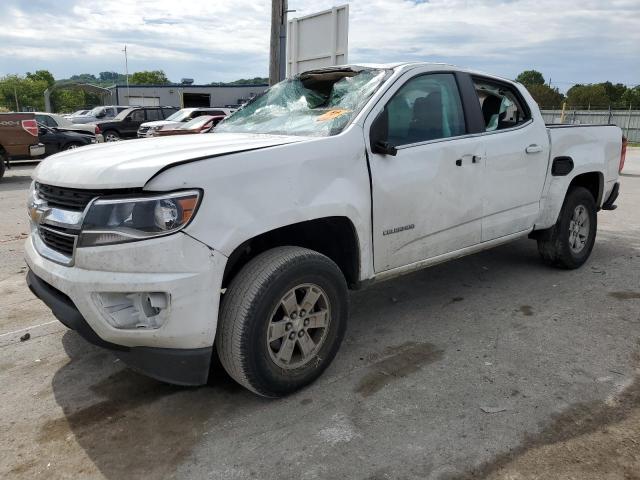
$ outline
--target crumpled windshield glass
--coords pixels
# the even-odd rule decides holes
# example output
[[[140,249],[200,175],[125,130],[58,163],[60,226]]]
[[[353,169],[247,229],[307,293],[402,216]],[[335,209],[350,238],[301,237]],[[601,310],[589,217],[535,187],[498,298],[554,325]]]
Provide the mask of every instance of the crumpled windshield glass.
[[[341,132],[357,114],[386,78],[387,71],[375,69],[354,70],[350,68],[339,68],[309,71],[277,84],[233,114],[222,121],[216,128],[215,132],[248,133],[258,133],[309,136],[330,136]]]

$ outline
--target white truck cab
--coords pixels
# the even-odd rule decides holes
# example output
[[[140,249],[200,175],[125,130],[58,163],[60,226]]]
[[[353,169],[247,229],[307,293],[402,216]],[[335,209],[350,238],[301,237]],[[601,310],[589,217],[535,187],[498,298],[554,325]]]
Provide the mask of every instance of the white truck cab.
[[[598,210],[614,210],[625,147],[620,129],[613,126],[546,126],[536,105],[524,87],[512,81],[443,64],[409,63],[389,65],[349,65],[306,72],[276,85],[224,120],[212,134],[145,139],[90,147],[49,157],[36,168],[29,202],[32,230],[25,246],[29,288],[50,307],[56,317],[90,341],[111,350],[133,368],[167,382],[190,385],[206,383],[213,354],[235,380],[260,395],[278,397],[296,390],[316,379],[335,357],[347,326],[348,290],[527,236],[537,240],[543,261],[564,268],[577,268],[586,261],[594,245]]]

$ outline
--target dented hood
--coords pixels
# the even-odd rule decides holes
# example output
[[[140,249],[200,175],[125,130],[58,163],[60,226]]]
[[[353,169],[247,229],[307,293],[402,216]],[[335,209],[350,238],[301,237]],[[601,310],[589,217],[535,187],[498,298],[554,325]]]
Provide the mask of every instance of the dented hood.
[[[220,156],[302,141],[307,138],[303,137],[257,134],[231,133],[213,133],[197,135],[162,137],[116,142],[83,147],[53,155],[40,163],[34,172],[33,179],[41,183],[71,188],[94,189],[129,188],[143,187],[150,178],[160,171],[172,166],[195,160],[205,160],[211,157],[213,161],[221,160]]]

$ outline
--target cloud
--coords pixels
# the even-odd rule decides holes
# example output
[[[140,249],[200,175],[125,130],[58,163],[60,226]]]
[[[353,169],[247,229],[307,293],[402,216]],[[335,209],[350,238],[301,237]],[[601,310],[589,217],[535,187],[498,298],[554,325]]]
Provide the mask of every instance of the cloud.
[[[442,61],[484,70],[512,78],[524,69],[537,68],[564,90],[573,82],[618,81],[630,84],[640,83],[640,3],[636,0],[566,0],[562,2],[544,0],[351,0],[350,5],[349,59],[353,62],[392,62],[406,60]],[[231,0],[201,1],[148,0],[132,2],[123,0],[98,1],[92,0],[32,1],[4,0],[0,4],[0,16],[3,20],[0,38],[0,74],[17,73],[48,67],[58,78],[76,73],[124,70],[123,47],[127,43],[130,71],[163,68],[170,78],[193,77],[201,83],[265,75],[268,67],[270,4],[269,0]],[[289,0],[289,7],[299,16],[325,9],[334,3],[323,0]]]

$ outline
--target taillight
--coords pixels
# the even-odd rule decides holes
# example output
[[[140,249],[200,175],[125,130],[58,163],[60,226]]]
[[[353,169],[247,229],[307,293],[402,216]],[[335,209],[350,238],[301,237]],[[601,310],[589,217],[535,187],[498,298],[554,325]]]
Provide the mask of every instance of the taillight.
[[[619,174],[623,170],[625,162],[626,155],[627,145],[628,142],[626,137],[622,136],[622,143],[620,160],[619,167]]]
[[[32,120],[22,120],[21,123],[23,129],[28,133],[35,137],[39,136],[38,135],[38,126],[36,120],[30,119]]]
[[[97,124],[95,127],[95,132],[94,132],[96,135],[101,133],[100,127]]]

